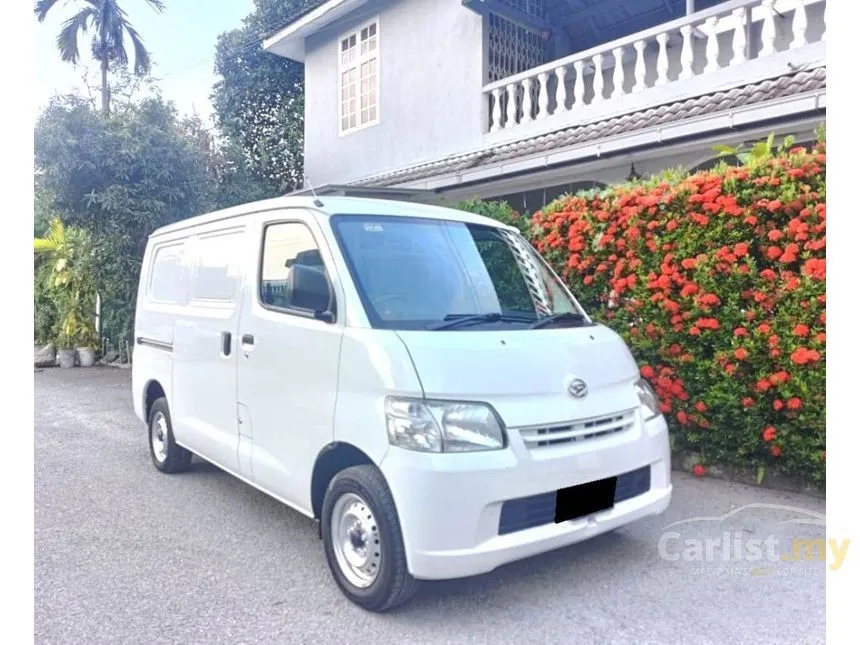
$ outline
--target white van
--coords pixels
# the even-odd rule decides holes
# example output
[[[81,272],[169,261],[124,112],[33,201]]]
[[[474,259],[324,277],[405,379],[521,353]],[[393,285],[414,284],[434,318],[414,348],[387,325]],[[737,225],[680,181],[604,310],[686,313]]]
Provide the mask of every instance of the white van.
[[[283,197],[197,217],[161,228],[151,235],[143,261],[136,314],[133,390],[136,414],[147,424],[153,465],[167,474],[188,469],[193,453],[319,522],[327,560],[337,584],[349,599],[370,611],[384,611],[408,600],[422,579],[448,579],[489,572],[500,565],[581,541],[666,509],[672,493],[667,425],[628,348],[616,333],[592,321],[563,283],[515,228],[459,210],[383,200],[334,197]]]

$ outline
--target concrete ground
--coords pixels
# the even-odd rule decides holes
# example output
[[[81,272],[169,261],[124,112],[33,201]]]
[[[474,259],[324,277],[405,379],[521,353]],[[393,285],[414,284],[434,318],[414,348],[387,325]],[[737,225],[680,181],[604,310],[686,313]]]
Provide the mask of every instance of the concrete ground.
[[[330,576],[313,522],[214,467],[201,462],[189,473],[172,477],[160,474],[151,466],[143,428],[133,415],[128,370],[108,369],[46,370],[35,373],[35,642],[65,644],[255,643],[288,644],[540,644],[599,643],[756,645],[825,642],[825,568],[833,561],[744,561],[743,555],[769,543],[784,552],[792,537],[823,537],[823,528],[784,520],[811,520],[824,515],[824,500],[675,474],[675,498],[666,513],[587,542],[503,567],[493,573],[469,579],[428,583],[410,605],[384,616],[367,613],[345,601]],[[721,521],[702,519],[667,528],[668,524],[698,517],[718,517],[737,511]]]

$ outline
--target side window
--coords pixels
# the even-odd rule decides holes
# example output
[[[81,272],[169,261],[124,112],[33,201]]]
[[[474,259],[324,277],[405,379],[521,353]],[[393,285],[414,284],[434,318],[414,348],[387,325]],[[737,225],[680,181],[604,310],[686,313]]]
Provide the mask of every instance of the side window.
[[[184,248],[182,244],[171,245],[158,247],[153,256],[148,292],[149,298],[154,302],[169,304],[183,304],[185,300],[186,273],[183,263],[183,252]]]
[[[290,222],[267,225],[264,232],[260,282],[260,301],[265,306],[281,309],[336,313],[335,300],[331,290],[329,278],[318,247],[308,227],[303,223]]]
[[[221,302],[230,302],[234,300],[238,279],[238,272],[239,266],[236,252],[237,244],[241,240],[242,231],[228,232],[204,236],[197,241],[196,252],[195,272],[192,288],[192,299],[199,300]]]

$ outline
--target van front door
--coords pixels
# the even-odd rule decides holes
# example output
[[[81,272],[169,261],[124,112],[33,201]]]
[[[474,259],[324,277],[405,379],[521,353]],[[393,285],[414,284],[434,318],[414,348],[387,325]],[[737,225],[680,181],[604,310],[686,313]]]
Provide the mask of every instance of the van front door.
[[[334,264],[318,223],[308,211],[297,209],[269,216],[260,224],[258,247],[262,256],[255,266],[256,274],[247,277],[239,330],[238,391],[241,414],[239,461],[251,464],[251,479],[263,488],[287,502],[307,512],[311,512],[310,485],[314,463],[319,452],[333,440],[333,420],[337,391],[340,348],[343,332],[343,322],[337,306],[338,281],[330,269]]]
[[[191,285],[189,304],[175,322],[173,362],[173,400],[171,404],[171,416],[177,442],[215,464],[233,472],[238,472],[237,448],[238,440],[236,395],[237,341],[241,271],[241,263],[237,249],[245,248],[245,227],[233,227],[225,230],[204,231],[189,241],[189,254],[191,258]]]

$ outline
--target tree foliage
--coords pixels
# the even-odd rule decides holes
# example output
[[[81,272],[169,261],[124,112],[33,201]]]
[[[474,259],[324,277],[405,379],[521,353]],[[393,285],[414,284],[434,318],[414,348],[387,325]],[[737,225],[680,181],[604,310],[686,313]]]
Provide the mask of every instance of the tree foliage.
[[[255,10],[245,18],[241,27],[221,35],[217,43],[215,69],[220,78],[214,87],[213,98],[217,125],[230,143],[230,150],[243,152],[252,176],[260,183],[261,189],[272,197],[302,186],[304,131],[304,70],[301,64],[263,51],[261,45],[262,38],[284,25],[297,15],[319,4],[319,0],[255,0]]]
[[[206,160],[182,126],[173,107],[159,98],[148,98],[107,119],[101,118],[83,98],[66,96],[51,103],[38,120],[35,135],[36,163],[40,186],[51,196],[50,208],[67,226],[80,228],[92,234],[94,278],[105,303],[104,320],[106,331],[115,338],[130,336],[140,264],[148,235],[157,227],[209,210],[213,204],[213,185],[206,171]]]

